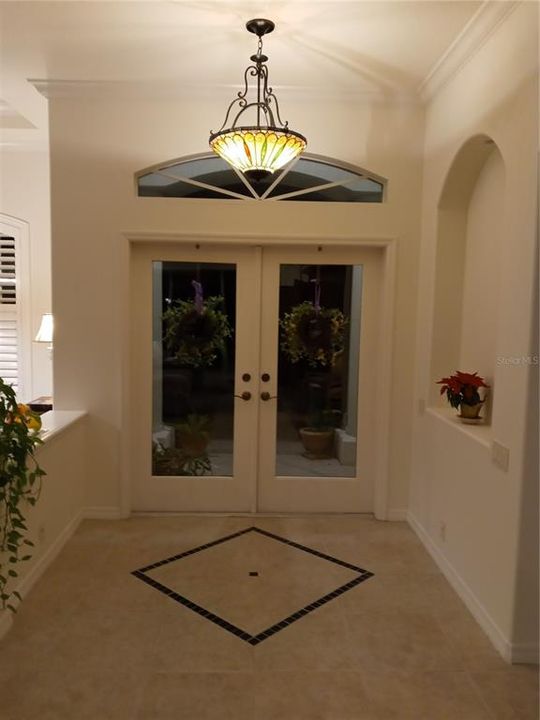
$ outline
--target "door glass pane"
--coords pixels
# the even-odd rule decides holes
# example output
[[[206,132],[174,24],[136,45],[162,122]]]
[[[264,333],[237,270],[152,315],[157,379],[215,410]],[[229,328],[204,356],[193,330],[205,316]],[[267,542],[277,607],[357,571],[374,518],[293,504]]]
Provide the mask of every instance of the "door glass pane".
[[[233,465],[235,330],[236,302],[236,266],[231,264],[168,262],[153,262],[153,392],[152,475],[196,476],[203,475],[231,476]]]
[[[358,385],[362,275],[362,266],[338,265],[281,265],[280,271],[278,383],[277,442],[275,473],[279,476],[295,476],[354,477],[356,472]]]

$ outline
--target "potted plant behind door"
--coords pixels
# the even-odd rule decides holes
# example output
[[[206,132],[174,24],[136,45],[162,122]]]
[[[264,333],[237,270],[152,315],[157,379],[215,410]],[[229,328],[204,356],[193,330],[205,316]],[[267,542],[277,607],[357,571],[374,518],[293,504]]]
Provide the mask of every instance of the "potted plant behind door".
[[[211,424],[208,416],[193,413],[188,415],[185,420],[175,425],[175,439],[177,447],[182,449],[185,456],[194,458],[199,457],[205,454],[210,438],[210,430]]]
[[[210,459],[207,453],[205,452],[198,456],[189,456],[185,454],[181,448],[171,447],[165,447],[161,442],[152,442],[152,474],[155,476],[200,476],[212,474],[212,467]]]
[[[479,422],[483,419],[480,416],[480,411],[485,401],[485,395],[482,399],[479,393],[480,388],[489,388],[484,379],[476,373],[464,373],[457,370],[455,374],[437,381],[437,384],[441,384],[440,394],[446,394],[447,400],[453,408],[460,409],[458,416],[463,422]]]
[[[305,449],[305,456],[313,459],[331,457],[333,453],[334,430],[339,424],[341,413],[330,408],[327,395],[330,378],[330,372],[343,352],[348,319],[339,308],[325,308],[320,305],[320,283],[316,280],[314,301],[305,301],[293,307],[280,321],[280,327],[282,332],[281,349],[293,364],[305,360],[309,368],[315,372],[308,380],[308,425],[298,430]]]
[[[313,459],[319,459],[330,458],[334,456],[334,431],[336,427],[339,427],[341,419],[341,412],[328,408],[316,412],[309,419],[309,425],[299,429],[300,437],[305,450],[304,456]]]

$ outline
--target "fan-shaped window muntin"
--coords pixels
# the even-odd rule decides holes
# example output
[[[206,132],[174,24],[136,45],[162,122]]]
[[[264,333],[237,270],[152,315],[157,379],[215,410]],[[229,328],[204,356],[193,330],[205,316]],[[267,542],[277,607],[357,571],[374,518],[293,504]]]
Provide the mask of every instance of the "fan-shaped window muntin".
[[[167,197],[182,198],[231,199],[253,201],[307,201],[383,203],[387,184],[385,179],[361,168],[329,158],[310,154],[305,154],[274,174],[257,181],[250,182],[243,174],[212,153],[189,156],[150,167],[136,174],[137,192],[140,197]]]

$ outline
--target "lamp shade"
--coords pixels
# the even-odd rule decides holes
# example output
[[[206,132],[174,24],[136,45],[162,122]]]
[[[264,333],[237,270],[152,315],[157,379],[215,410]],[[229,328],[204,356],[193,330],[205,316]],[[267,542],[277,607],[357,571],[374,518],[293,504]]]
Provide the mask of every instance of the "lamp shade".
[[[283,130],[276,128],[266,128],[240,127],[217,133],[210,138],[210,144],[213,150],[226,161],[237,169],[245,173],[251,171],[264,171],[272,173],[281,168],[302,152],[306,146],[306,140],[301,134],[288,130]]]
[[[35,342],[52,343],[53,339],[53,315],[50,313],[46,313],[42,315],[41,325],[35,338]]]

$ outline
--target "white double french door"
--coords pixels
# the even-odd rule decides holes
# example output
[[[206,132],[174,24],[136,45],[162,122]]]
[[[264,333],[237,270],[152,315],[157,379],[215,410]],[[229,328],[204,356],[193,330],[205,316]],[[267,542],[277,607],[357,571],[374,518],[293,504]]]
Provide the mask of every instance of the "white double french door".
[[[212,512],[372,512],[374,481],[377,463],[374,412],[377,403],[376,388],[381,270],[377,249],[288,246],[261,247],[146,243],[134,246],[131,263],[130,339],[131,363],[130,391],[132,507],[133,511]]]

